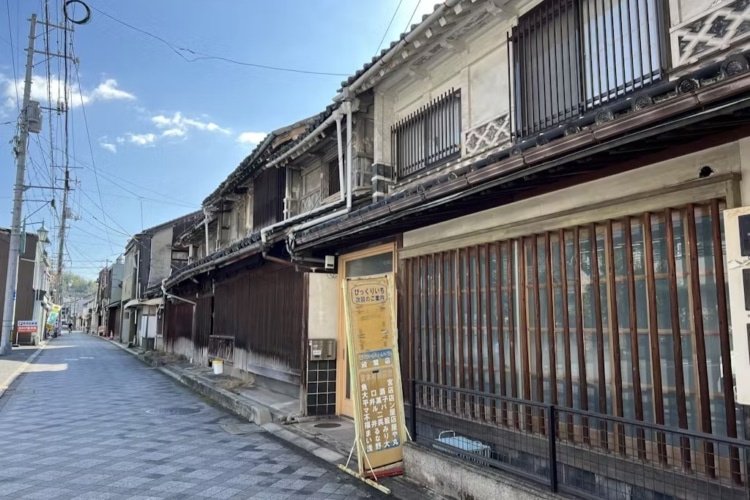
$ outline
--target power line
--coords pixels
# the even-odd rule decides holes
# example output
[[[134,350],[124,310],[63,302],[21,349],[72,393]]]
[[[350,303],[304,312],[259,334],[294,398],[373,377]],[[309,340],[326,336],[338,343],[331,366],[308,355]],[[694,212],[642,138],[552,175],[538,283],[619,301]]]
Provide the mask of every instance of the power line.
[[[415,15],[421,4],[422,0],[418,0],[418,1],[406,25],[403,31],[403,32],[407,32],[412,21]]]
[[[90,152],[93,169],[95,176],[95,181],[97,189],[100,206],[104,218],[106,219],[106,213],[104,209],[99,179],[94,156],[90,132],[83,98],[81,100],[81,108],[84,119],[85,128]],[[79,89],[79,94],[83,95],[82,89],[80,81],[80,76],[77,62],[73,65],[75,66],[77,84]],[[108,229],[105,227],[105,233],[111,246],[111,238]],[[73,56],[75,59],[75,52],[73,51]],[[110,249],[114,252],[114,248]]]
[[[120,24],[156,40],[168,47],[176,54],[185,61],[190,63],[202,60],[217,60],[233,64],[276,71],[315,75],[345,77],[350,74],[307,70],[294,68],[264,65],[262,64],[239,61],[231,58],[203,53],[189,48],[180,46],[150,32],[132,25],[96,8],[92,6],[91,9]],[[199,57],[186,57],[183,52],[191,54]]]
[[[388,24],[375,52],[376,57],[380,50],[384,41],[395,18],[402,4],[403,0],[399,0],[395,10]]]
[[[10,4],[9,0],[6,0],[6,8],[8,19],[8,31],[10,40],[11,52],[11,57],[13,73],[13,84],[15,91],[18,111],[20,112],[20,97],[18,92],[16,63],[15,60],[15,48],[13,42],[13,36],[11,24]]]

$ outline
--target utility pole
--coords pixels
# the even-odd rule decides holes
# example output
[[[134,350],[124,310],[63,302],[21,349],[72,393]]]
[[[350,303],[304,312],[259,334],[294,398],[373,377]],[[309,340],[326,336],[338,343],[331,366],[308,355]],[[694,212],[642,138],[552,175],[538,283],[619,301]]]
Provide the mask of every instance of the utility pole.
[[[65,240],[68,197],[69,189],[69,178],[70,176],[68,168],[66,164],[64,183],[64,187],[62,205],[61,223],[59,231],[59,242],[57,266],[58,286],[58,292],[56,298],[55,297],[56,302],[62,305],[63,291],[64,287],[62,274],[63,268],[64,246]]]
[[[23,106],[21,111],[19,136],[15,146],[17,169],[15,182],[11,232],[8,257],[4,307],[3,311],[2,326],[0,333],[0,356],[11,352],[10,338],[15,319],[15,307],[19,260],[21,255],[21,234],[23,199],[26,164],[26,153],[28,145],[29,123],[29,110],[31,93],[33,58],[35,48],[36,26],[36,15],[31,15],[23,96]]]

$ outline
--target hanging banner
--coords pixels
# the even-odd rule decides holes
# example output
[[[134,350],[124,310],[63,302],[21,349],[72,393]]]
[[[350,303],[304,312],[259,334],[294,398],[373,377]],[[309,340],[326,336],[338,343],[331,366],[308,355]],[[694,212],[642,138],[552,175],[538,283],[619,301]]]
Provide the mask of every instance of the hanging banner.
[[[344,290],[349,364],[355,413],[356,441],[360,474],[366,474],[376,469],[402,462],[405,425],[400,368],[397,341],[394,285],[391,278],[387,275],[367,278],[347,278],[343,284]]]
[[[47,325],[53,326],[56,324],[61,308],[61,306],[56,304],[52,304],[47,321]]]

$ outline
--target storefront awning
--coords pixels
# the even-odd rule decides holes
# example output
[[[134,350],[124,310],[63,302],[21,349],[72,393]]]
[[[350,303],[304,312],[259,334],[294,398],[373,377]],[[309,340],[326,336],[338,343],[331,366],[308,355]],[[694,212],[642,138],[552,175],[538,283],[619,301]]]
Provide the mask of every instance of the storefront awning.
[[[133,299],[127,302],[124,307],[129,308],[147,306],[160,305],[164,302],[162,297],[158,297],[153,299],[143,300]]]

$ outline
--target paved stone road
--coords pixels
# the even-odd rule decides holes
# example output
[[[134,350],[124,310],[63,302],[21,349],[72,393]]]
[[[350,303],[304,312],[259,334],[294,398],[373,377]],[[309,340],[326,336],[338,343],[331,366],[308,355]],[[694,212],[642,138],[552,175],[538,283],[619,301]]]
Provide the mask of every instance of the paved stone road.
[[[31,366],[0,400],[0,498],[26,499],[69,498],[89,499],[122,498],[217,498],[301,499],[314,498],[381,498],[379,493],[317,459],[286,446],[252,424],[247,424],[208,404],[175,382],[107,342],[80,333],[53,340]],[[158,414],[161,409],[200,410],[190,415]]]

